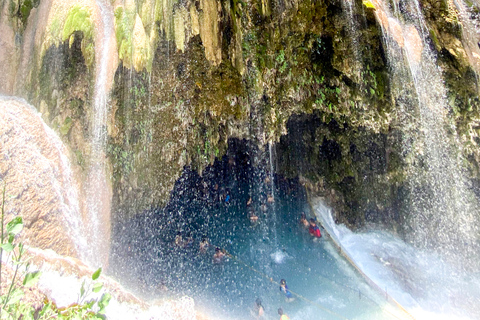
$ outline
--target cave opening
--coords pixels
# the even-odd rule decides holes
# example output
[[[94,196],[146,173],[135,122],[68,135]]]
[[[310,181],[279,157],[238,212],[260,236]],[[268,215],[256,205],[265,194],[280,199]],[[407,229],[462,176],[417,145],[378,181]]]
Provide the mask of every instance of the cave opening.
[[[308,218],[315,216],[308,204],[305,189],[297,178],[287,178],[273,172],[269,148],[258,150],[247,140],[231,139],[226,155],[207,168],[200,174],[187,166],[176,183],[167,206],[140,213],[131,219],[115,222],[110,260],[110,272],[135,293],[147,299],[176,298],[187,295],[195,299],[196,308],[214,319],[242,319],[250,317],[253,304],[257,298],[262,299],[266,314],[274,318],[278,307],[282,307],[289,314],[305,319],[336,319],[335,314],[358,315],[358,309],[381,312],[374,300],[360,299],[358,290],[351,288],[352,283],[360,285],[366,296],[374,296],[363,280],[340,256],[325,238],[313,240],[307,229],[299,223],[300,213],[305,212]],[[277,285],[281,279],[286,279],[291,291],[299,294],[294,302],[288,303]],[[215,263],[213,256],[217,247],[227,252],[222,263]],[[199,244],[206,237],[211,245],[205,250],[200,250]],[[327,308],[323,310],[318,307],[318,299]],[[250,218],[253,213],[259,218],[254,223]]]

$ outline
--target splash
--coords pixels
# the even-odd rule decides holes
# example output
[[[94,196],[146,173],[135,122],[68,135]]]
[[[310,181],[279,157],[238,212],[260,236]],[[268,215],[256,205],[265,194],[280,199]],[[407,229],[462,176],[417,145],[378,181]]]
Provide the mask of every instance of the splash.
[[[427,28],[417,1],[394,3],[392,8],[385,2],[378,2],[377,17],[382,27],[391,74],[394,98],[396,102],[398,125],[403,133],[403,152],[407,166],[407,177],[409,189],[408,210],[405,214],[409,230],[410,241],[420,247],[434,249],[453,260],[457,260],[466,268],[475,268],[478,264],[477,253],[478,245],[478,219],[475,209],[478,204],[465,177],[462,166],[463,161],[454,123],[447,117],[450,109],[446,99],[447,93],[443,82],[441,69],[437,66],[436,57],[430,48]]]
[[[436,253],[416,248],[387,232],[374,230],[354,233],[345,226],[335,224],[332,215],[332,210],[323,204],[322,199],[314,199],[313,204],[315,213],[335,243],[340,246],[342,251],[378,288],[386,293],[402,306],[417,320],[428,319],[477,319],[480,315],[477,305],[480,294],[480,278],[478,273],[472,272],[465,274],[463,270],[445,260]]]

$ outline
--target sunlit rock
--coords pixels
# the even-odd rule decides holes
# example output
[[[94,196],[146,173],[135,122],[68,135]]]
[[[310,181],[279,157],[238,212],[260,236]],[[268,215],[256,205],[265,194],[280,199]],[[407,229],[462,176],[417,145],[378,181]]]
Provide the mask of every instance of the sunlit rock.
[[[51,249],[60,254],[76,257],[81,257],[81,251],[85,249],[86,244],[83,235],[80,204],[78,198],[77,184],[73,176],[67,156],[68,151],[52,130],[45,125],[37,112],[31,107],[20,101],[6,98],[1,98],[0,103],[0,153],[2,160],[0,164],[0,176],[6,191],[5,208],[8,222],[13,216],[21,216],[24,221],[25,230],[22,235],[26,244],[44,249]]]
[[[219,9],[220,4],[216,1],[206,0],[200,0],[200,9],[202,10],[199,14],[199,19],[200,33],[205,50],[205,54],[208,60],[212,62],[214,65],[218,65],[221,61],[222,58],[221,53],[221,36],[219,22],[220,17],[219,15],[220,7]]]

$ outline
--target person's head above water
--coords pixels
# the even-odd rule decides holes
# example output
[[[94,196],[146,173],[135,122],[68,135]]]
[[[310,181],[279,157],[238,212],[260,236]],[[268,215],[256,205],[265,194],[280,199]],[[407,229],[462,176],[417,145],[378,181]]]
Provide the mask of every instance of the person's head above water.
[[[278,314],[281,315],[285,314],[284,313],[282,308],[279,308],[278,310]]]
[[[310,220],[310,224],[313,226],[316,225],[316,222],[314,218],[311,218]]]
[[[301,219],[306,219],[306,215],[303,211],[301,214]]]
[[[286,280],[285,279],[281,279],[280,281],[280,285],[286,285]]]
[[[262,305],[262,301],[261,298],[257,298],[255,302],[257,306],[261,306]]]

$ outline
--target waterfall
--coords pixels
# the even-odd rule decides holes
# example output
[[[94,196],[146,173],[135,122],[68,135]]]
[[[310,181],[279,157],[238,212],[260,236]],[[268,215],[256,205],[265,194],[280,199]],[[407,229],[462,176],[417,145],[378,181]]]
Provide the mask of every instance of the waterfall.
[[[271,201],[272,208],[272,212],[271,219],[273,231],[274,242],[274,246],[276,249],[277,245],[277,228],[276,223],[277,219],[276,215],[275,194],[275,180],[274,176],[275,172],[274,161],[274,156],[273,152],[274,152],[273,144],[271,141],[268,143],[269,151],[269,157],[270,171],[268,177],[269,175],[270,183],[271,194],[272,203]]]
[[[342,0],[342,5],[346,13],[348,25],[348,34],[351,41],[352,55],[354,59],[353,64],[351,67],[351,72],[355,79],[360,79],[361,72],[363,67],[360,46],[359,47],[360,34],[359,32],[360,26],[355,16],[355,9],[353,0]]]
[[[108,259],[110,235],[110,210],[111,188],[107,180],[106,169],[106,153],[107,131],[106,131],[108,108],[108,64],[112,54],[109,43],[114,29],[113,22],[113,15],[107,1],[101,0],[97,0],[96,3],[99,9],[99,14],[101,17],[101,36],[97,36],[96,45],[100,47],[96,49],[96,79],[95,83],[93,112],[91,122],[91,155],[89,171],[86,185],[87,211],[88,219],[87,223],[90,243],[89,251],[87,257],[88,262],[97,266],[106,265]]]
[[[419,246],[437,250],[454,261],[460,256],[466,261],[476,249],[476,239],[478,222],[475,214],[476,200],[463,174],[461,150],[454,147],[458,144],[454,122],[448,118],[449,109],[446,90],[440,69],[437,65],[435,55],[430,48],[427,28],[417,1],[394,3],[393,14],[386,2],[378,3],[377,17],[381,24],[391,70],[394,96],[397,110],[398,124],[404,132],[403,151],[408,168],[407,176],[409,187],[409,211],[406,218],[411,229],[411,241]],[[473,264],[478,263],[474,257],[469,261]]]

